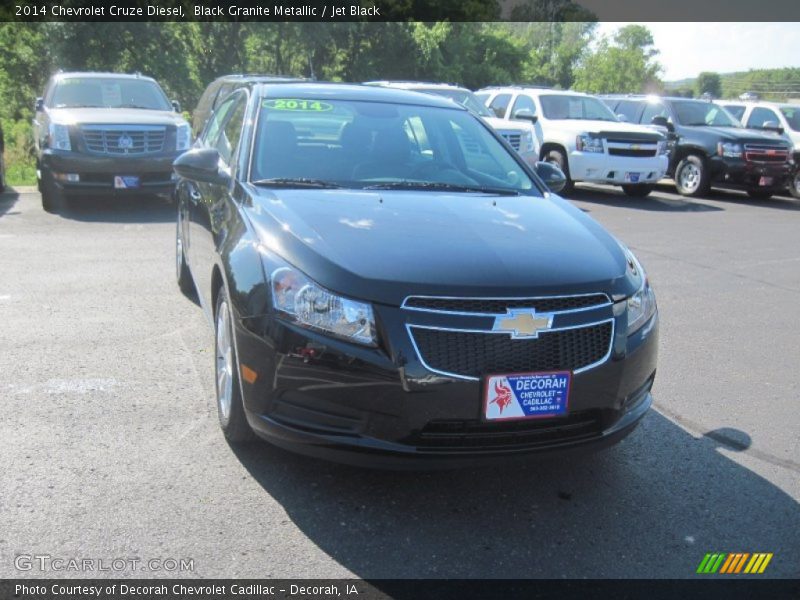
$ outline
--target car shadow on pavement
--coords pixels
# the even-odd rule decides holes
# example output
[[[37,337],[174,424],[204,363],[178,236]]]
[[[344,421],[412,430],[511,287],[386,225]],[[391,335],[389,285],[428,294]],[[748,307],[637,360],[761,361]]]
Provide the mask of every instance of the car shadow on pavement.
[[[489,469],[430,472],[386,472],[356,469],[300,457],[262,443],[234,449],[237,457],[268,494],[279,502],[297,528],[334,560],[361,578],[426,578],[692,577],[706,552],[774,552],[770,576],[797,576],[800,511],[795,499],[737,461],[736,452],[745,452],[751,441],[746,433],[726,428],[695,436],[652,409],[638,429],[618,446],[596,454],[551,457],[518,466]]]
[[[6,190],[2,193],[0,193],[0,217],[12,211],[13,208],[19,198],[19,193],[12,188],[6,186]]]
[[[138,196],[67,198],[57,209],[57,213],[64,218],[84,222],[137,223],[162,223],[176,220],[174,206],[169,200],[151,195]]]
[[[608,206],[631,209],[660,212],[706,212],[723,211],[725,208],[707,204],[686,198],[671,198],[660,195],[658,188],[649,196],[642,198],[631,197],[626,195],[622,191],[615,188],[604,189],[593,187],[576,187],[568,197],[569,200],[573,200],[596,203]]]

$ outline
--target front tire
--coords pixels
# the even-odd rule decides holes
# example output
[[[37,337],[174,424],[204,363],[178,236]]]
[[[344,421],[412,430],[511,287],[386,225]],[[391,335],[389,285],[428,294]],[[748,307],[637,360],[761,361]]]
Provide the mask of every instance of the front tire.
[[[800,169],[799,167],[790,180],[789,189],[792,196],[797,199],[800,199]]]
[[[643,184],[639,184],[635,185],[623,185],[622,188],[625,194],[632,197],[646,197],[653,191],[654,187],[653,185]]]
[[[192,297],[196,293],[192,276],[185,259],[185,255],[182,238],[181,227],[181,216],[180,209],[178,209],[178,216],[176,226],[176,277],[179,288],[184,295]]]
[[[47,171],[42,172],[41,192],[42,208],[49,213],[55,213],[64,203],[64,195],[52,179],[52,175]]]
[[[688,155],[679,162],[675,172],[675,182],[677,190],[681,195],[692,197],[701,197],[708,193],[710,186],[710,178],[705,161],[700,156],[694,155]]]
[[[232,443],[246,443],[254,440],[255,436],[246,419],[243,404],[239,379],[239,364],[234,341],[231,311],[227,291],[224,286],[219,290],[216,304],[215,349],[215,384],[219,423],[222,430],[227,440]]]
[[[563,195],[571,193],[574,189],[574,182],[570,177],[568,161],[564,152],[558,149],[554,149],[549,151],[544,155],[543,160],[554,164],[558,166],[564,174],[566,178],[566,183],[559,194]]]

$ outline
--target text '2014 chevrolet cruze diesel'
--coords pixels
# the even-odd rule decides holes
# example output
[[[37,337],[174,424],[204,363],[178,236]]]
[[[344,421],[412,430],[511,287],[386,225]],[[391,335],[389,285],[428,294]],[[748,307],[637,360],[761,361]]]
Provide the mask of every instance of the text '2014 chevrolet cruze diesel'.
[[[255,84],[235,91],[216,110],[193,149],[176,159],[178,212],[176,247],[178,282],[186,292],[195,288],[215,331],[216,391],[220,424],[229,441],[244,441],[256,434],[280,446],[327,459],[379,467],[497,463],[542,452],[608,445],[627,435],[650,408],[657,353],[657,309],[648,278],[632,252],[579,209],[550,192],[538,175],[485,123],[452,101],[414,92],[351,84]]]

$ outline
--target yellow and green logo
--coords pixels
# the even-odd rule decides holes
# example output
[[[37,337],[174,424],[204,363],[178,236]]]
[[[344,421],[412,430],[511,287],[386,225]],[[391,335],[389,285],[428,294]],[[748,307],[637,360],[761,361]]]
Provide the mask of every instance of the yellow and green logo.
[[[699,564],[696,573],[701,574],[760,574],[764,572],[773,557],[773,553],[707,553]]]

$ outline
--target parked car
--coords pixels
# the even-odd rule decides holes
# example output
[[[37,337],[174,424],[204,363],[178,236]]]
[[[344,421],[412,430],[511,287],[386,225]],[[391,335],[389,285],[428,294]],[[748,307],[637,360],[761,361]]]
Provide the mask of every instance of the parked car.
[[[712,186],[745,190],[753,198],[767,198],[786,187],[790,172],[790,153],[788,145],[774,135],[768,135],[761,131],[743,128],[736,118],[719,105],[708,101],[675,97],[641,96],[610,96],[603,99],[613,111],[631,122],[644,124],[668,133],[670,149],[668,175],[673,178],[678,192],[684,196],[701,197],[706,195]]]
[[[627,195],[645,197],[651,192],[655,183],[663,177],[667,167],[665,136],[646,128],[622,122],[596,97],[576,92],[519,86],[488,88],[479,91],[478,95],[498,118],[509,120],[532,114],[538,117],[535,126],[541,143],[540,158],[557,164],[564,172],[568,180],[567,191],[578,181],[619,185]]]
[[[207,86],[200,98],[192,116],[193,135],[197,137],[202,131],[211,114],[227,96],[235,90],[258,82],[265,83],[295,82],[307,80],[302,78],[272,75],[240,74],[228,74],[217,78]]]
[[[37,98],[33,123],[38,182],[44,208],[51,211],[64,197],[122,194],[146,192],[170,197],[174,188],[174,180],[171,165],[177,155],[191,146],[191,128],[180,114],[179,103],[169,100],[155,80],[138,74],[72,72],[53,75],[46,86],[43,97]]]
[[[540,143],[537,138],[534,123],[536,119],[535,115],[531,114],[528,119],[519,119],[513,122],[497,118],[481,101],[473,92],[466,88],[449,84],[438,83],[403,81],[371,81],[365,85],[376,85],[433,94],[444,97],[461,104],[481,117],[511,145],[523,158],[530,165],[534,166],[539,160]]]
[[[5,147],[4,142],[4,135],[2,125],[0,122],[0,193],[5,192],[5,175],[4,152]]]
[[[745,127],[774,133],[783,137],[792,146],[793,170],[788,187],[792,195],[796,198],[800,198],[800,105],[784,103],[764,102],[748,102],[726,101],[717,101],[739,120]]]
[[[448,99],[402,90],[343,84],[253,84],[227,97],[214,113],[193,149],[176,159],[177,186],[176,269],[180,288],[194,291],[215,332],[216,395],[220,426],[229,441],[245,441],[255,434],[289,449],[323,458],[373,466],[499,463],[540,452],[604,446],[625,437],[648,411],[656,368],[658,321],[655,298],[647,276],[632,252],[581,210],[550,192],[536,173],[482,119]],[[543,163],[543,173],[560,172]]]

